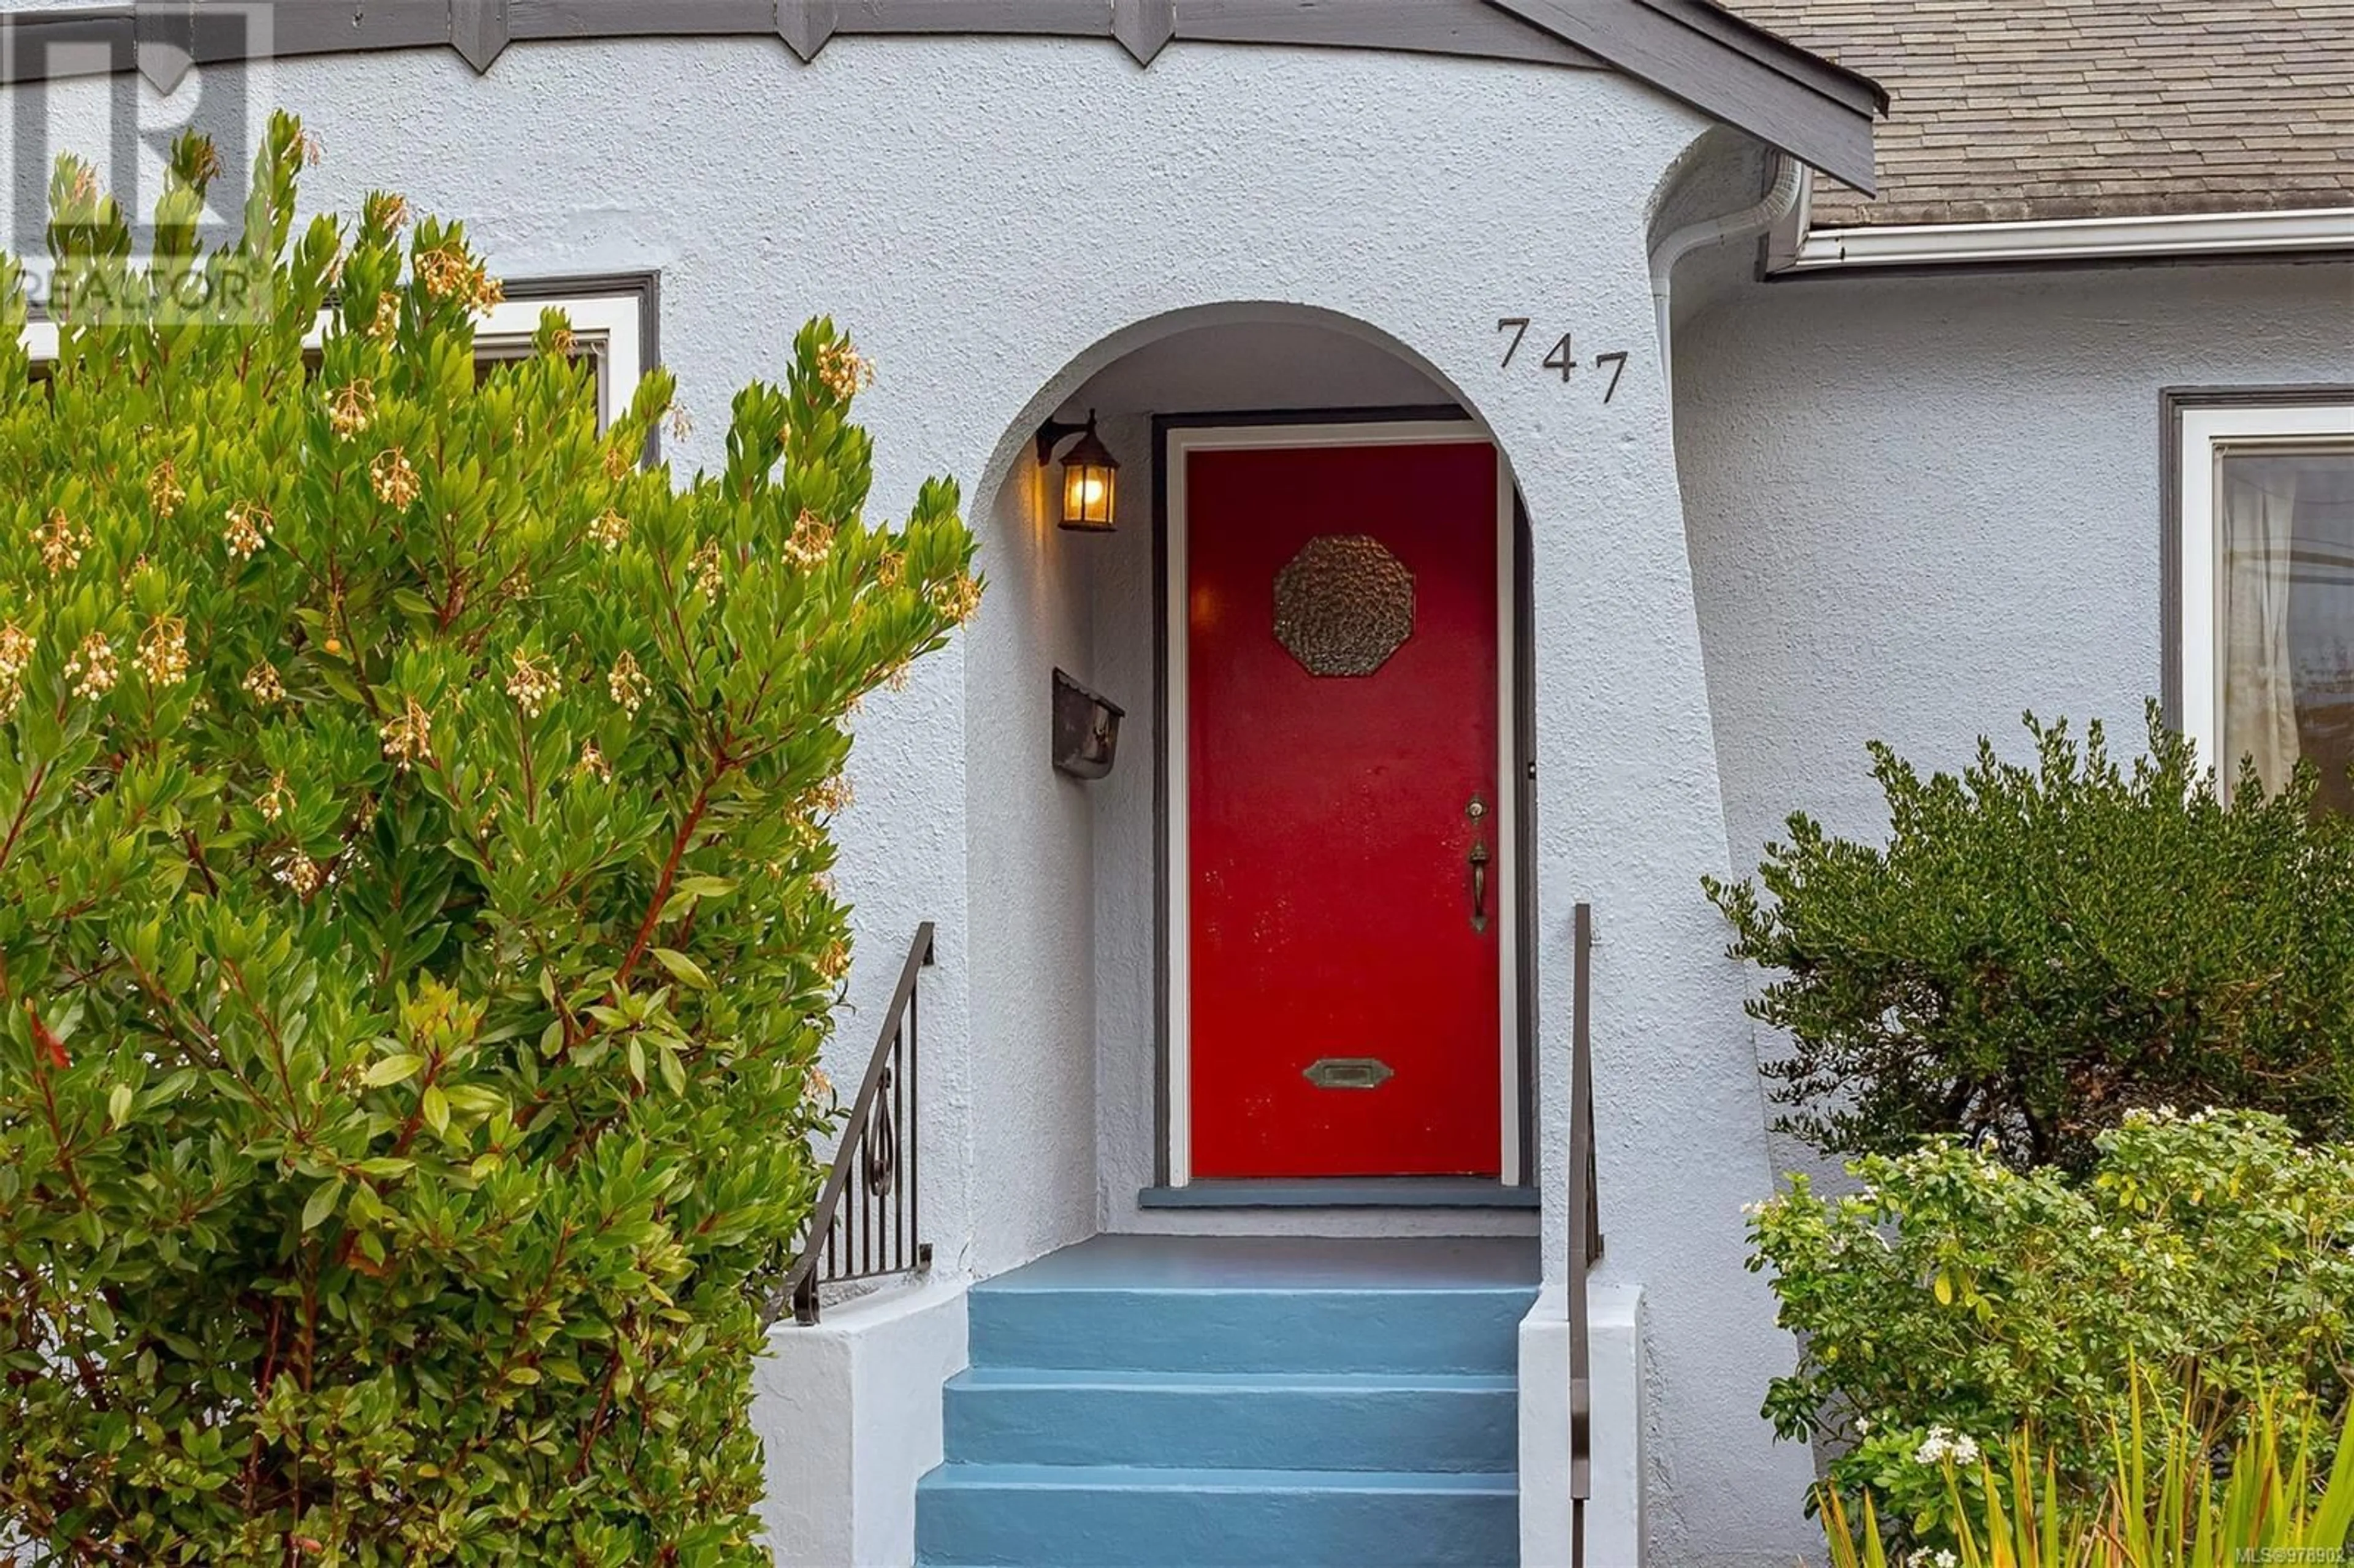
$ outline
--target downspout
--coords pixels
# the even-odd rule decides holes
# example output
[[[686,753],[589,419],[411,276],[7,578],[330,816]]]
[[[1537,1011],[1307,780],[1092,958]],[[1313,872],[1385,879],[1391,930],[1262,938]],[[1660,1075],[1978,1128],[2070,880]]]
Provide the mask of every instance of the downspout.
[[[1730,214],[1689,225],[1667,236],[1650,253],[1649,260],[1660,367],[1670,426],[1670,460],[1675,460],[1675,411],[1671,313],[1671,279],[1676,264],[1696,249],[1765,233],[1791,213],[1799,201],[1806,184],[1803,165],[1778,148],[1769,154],[1774,175],[1766,193],[1757,202]],[[1741,863],[1732,843],[1734,817],[1721,765],[1716,770],[1728,870]],[[1719,706],[1713,684],[1706,672],[1703,652],[1703,676],[1712,735]],[[1760,1124],[1771,1124],[1762,1071],[1755,1078]],[[1751,1029],[1751,1055],[1756,1060],[1755,1026]],[[1766,1175],[1772,1175],[1769,1144]],[[1699,609],[1695,590],[1695,634]]]
[[[1777,149],[1770,154],[1776,177],[1766,194],[1756,203],[1729,214],[1689,225],[1667,236],[1649,254],[1651,291],[1655,307],[1656,334],[1671,429],[1674,417],[1670,298],[1672,271],[1683,258],[1696,249],[1762,234],[1791,211],[1800,190],[1801,164]]]

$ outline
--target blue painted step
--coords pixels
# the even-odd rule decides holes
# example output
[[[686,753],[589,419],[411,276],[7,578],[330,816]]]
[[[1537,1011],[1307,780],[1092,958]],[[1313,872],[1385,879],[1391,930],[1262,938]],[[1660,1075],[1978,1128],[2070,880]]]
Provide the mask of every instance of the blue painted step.
[[[968,1299],[971,1366],[945,1389],[946,1460],[917,1490],[917,1562],[928,1566],[1053,1568],[1405,1568],[1467,1564],[1502,1568],[1518,1558],[1516,1333],[1536,1293],[1537,1256],[1532,1240],[1369,1240],[1101,1236],[976,1287]]]
[[[1517,1465],[1517,1391],[1513,1377],[1495,1374],[1290,1373],[1232,1374],[978,1368],[950,1382],[946,1403],[946,1449],[949,1463],[1393,1471],[1512,1472]]]
[[[925,1478],[918,1489],[917,1556],[924,1563],[1093,1565],[1097,1568],[1450,1568],[1455,1565],[1500,1568],[1516,1557],[1518,1506],[1513,1477],[1319,1471],[949,1465]]]
[[[973,1365],[1226,1372],[1511,1373],[1516,1365],[1518,1324],[1534,1298],[1533,1249],[1526,1271],[1511,1266],[1521,1253],[1472,1242],[1315,1242],[1303,1239],[1103,1236],[975,1287],[968,1302]]]

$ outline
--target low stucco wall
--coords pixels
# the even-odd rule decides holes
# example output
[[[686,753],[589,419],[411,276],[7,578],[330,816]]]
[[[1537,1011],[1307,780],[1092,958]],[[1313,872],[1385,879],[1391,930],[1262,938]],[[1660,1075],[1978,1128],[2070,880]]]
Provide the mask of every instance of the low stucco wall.
[[[780,1325],[771,1331],[768,1352],[755,1368],[753,1421],[763,1445],[767,1488],[760,1512],[767,1538],[780,1568],[907,1568],[915,1555],[915,1482],[941,1461],[943,1453],[942,1384],[969,1365],[965,1287],[958,1281],[938,1281],[850,1302],[829,1311],[817,1326]]]
[[[1585,1522],[1585,1563],[1592,1568],[1638,1568],[1642,1560],[1646,1495],[1643,1296],[1638,1288],[1603,1287],[1591,1292],[1589,1306],[1591,1472]],[[1573,1535],[1569,1416],[1570,1342],[1565,1285],[1547,1286],[1523,1321],[1519,1334],[1521,1568],[1571,1568]]]

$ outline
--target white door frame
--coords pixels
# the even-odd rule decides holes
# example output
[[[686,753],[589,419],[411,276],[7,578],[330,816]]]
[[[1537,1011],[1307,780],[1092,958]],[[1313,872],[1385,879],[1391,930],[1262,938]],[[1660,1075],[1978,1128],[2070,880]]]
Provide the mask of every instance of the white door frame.
[[[1191,1172],[1189,673],[1187,459],[1196,451],[1414,445],[1488,445],[1495,450],[1497,469],[1497,800],[1495,877],[1500,996],[1500,1186],[1522,1184],[1520,1020],[1520,788],[1514,769],[1517,694],[1514,482],[1500,445],[1484,425],[1474,419],[1413,419],[1323,424],[1271,424],[1170,428],[1164,444],[1166,510],[1165,598],[1166,682],[1161,721],[1166,759],[1167,816],[1167,982],[1163,1002],[1166,1043],[1167,1180],[1172,1187],[1189,1184]]]

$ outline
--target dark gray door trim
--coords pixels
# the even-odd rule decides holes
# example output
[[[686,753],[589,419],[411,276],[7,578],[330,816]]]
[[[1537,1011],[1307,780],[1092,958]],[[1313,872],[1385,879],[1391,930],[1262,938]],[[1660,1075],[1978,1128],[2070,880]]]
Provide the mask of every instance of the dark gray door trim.
[[[1373,48],[1620,70],[1868,193],[1873,189],[1872,128],[1887,95],[1867,79],[1747,25],[1702,0],[274,0],[267,48],[273,58],[433,47],[451,48],[481,73],[514,41],[723,37],[776,37],[807,62],[838,35],[1021,35],[1108,38],[1146,66],[1172,41]],[[140,4],[0,14],[0,86],[136,69],[160,90],[172,91],[192,65],[243,61],[255,47],[237,9]],[[69,43],[79,47],[52,66],[50,49]]]
[[[2354,383],[2232,387],[2173,387],[2160,390],[2158,407],[2160,497],[2158,528],[2160,575],[2161,718],[2166,726],[2179,731],[2182,724],[2183,676],[2181,549],[2183,486],[2186,477],[2182,470],[2182,416],[2186,409],[2206,408],[2288,408],[2354,402]]]
[[[1229,427],[1469,421],[1473,415],[1457,403],[1221,413],[1203,412],[1155,415],[1151,422],[1153,684],[1154,1091],[1155,1188],[1167,1189],[1170,1179],[1170,923],[1172,864],[1169,760],[1169,597],[1173,590],[1169,569],[1169,436],[1178,429]],[[1516,1021],[1519,1034],[1521,1185],[1532,1188],[1539,1184],[1534,1115],[1538,1091],[1533,1048],[1535,1024],[1533,933],[1536,927],[1533,788],[1524,782],[1512,853],[1522,881],[1520,1001]],[[1532,779],[1534,708],[1531,558],[1526,511],[1516,493],[1512,572],[1521,612],[1514,617],[1514,648],[1500,651],[1500,676],[1515,685],[1512,768],[1518,780]]]

